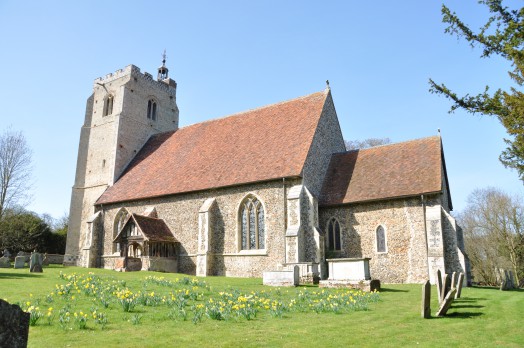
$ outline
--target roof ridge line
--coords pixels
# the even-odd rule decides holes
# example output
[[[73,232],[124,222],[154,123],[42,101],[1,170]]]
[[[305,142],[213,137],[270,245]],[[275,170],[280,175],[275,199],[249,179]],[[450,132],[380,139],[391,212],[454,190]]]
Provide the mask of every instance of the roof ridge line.
[[[378,145],[366,148],[354,149],[348,150],[341,152],[333,153],[333,155],[342,154],[358,151],[363,151],[377,148],[390,146],[408,143],[424,140],[432,138],[436,138],[441,137],[438,135],[431,135],[433,136],[429,136],[413,139],[401,141],[396,142],[392,143]]]
[[[237,116],[251,112],[279,105],[308,98],[316,94],[323,94],[327,95],[329,90],[325,89],[324,90],[308,94],[303,96],[297,97],[290,99],[269,104],[249,109],[218,117],[191,124],[178,128],[179,130],[197,125],[213,122],[224,119]]]

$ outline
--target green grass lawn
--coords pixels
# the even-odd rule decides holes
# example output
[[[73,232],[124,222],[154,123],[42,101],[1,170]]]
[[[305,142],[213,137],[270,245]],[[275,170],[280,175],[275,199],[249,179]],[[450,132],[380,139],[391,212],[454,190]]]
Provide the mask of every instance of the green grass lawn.
[[[218,277],[198,278],[184,275],[149,272],[119,273],[107,270],[56,266],[47,268],[41,274],[31,273],[26,269],[0,269],[0,297],[43,316],[29,330],[29,347],[183,347],[190,346],[213,347],[258,347],[262,346],[291,347],[393,346],[524,347],[524,329],[521,318],[524,312],[524,293],[519,290],[503,292],[492,288],[464,288],[461,299],[454,302],[446,318],[421,319],[421,285],[384,285],[380,294],[371,296],[344,290],[323,290],[313,286],[290,288],[263,287],[261,280]],[[437,312],[436,288],[432,287],[432,315]],[[128,312],[124,311],[123,303],[131,306]]]

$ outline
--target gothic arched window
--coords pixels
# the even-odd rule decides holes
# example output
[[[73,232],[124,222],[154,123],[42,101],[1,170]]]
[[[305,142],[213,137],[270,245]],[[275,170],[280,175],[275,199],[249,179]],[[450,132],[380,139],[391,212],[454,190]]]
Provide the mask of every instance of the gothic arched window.
[[[103,116],[107,116],[112,114],[113,112],[113,107],[114,97],[113,95],[109,95],[105,98],[104,103]]]
[[[265,217],[263,205],[261,203],[255,196],[247,196],[242,202],[239,209],[240,221],[240,232],[241,250],[248,250],[265,249]]]
[[[156,121],[157,117],[157,104],[154,99],[150,99],[148,102],[147,111],[147,118],[152,120],[155,121]]]
[[[340,225],[338,221],[334,218],[332,218],[328,223],[327,240],[327,246],[329,251],[337,251],[341,250],[341,236]]]
[[[376,230],[376,244],[377,252],[382,253],[383,253],[387,252],[385,228],[381,225],[379,225]]]

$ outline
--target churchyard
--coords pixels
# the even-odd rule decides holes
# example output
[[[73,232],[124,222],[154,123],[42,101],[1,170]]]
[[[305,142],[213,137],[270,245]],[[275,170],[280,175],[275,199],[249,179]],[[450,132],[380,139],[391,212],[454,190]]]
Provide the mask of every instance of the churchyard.
[[[461,297],[453,302],[445,317],[437,318],[438,303],[436,286],[431,287],[431,319],[421,319],[421,284],[395,285],[383,284],[380,293],[366,293],[355,290],[322,289],[315,286],[283,287],[279,288],[263,286],[261,279],[216,277],[198,278],[184,275],[152,272],[136,272],[122,273],[101,269],[90,269],[52,265],[40,273],[30,273],[28,268],[18,269],[0,269],[0,297],[12,304],[17,304],[30,313],[32,324],[29,329],[29,347],[51,346],[56,347],[154,347],[158,346],[249,347],[272,346],[278,347],[341,346],[417,346],[494,346],[517,347],[524,345],[521,314],[524,310],[523,290],[503,291],[493,288],[463,288]]]

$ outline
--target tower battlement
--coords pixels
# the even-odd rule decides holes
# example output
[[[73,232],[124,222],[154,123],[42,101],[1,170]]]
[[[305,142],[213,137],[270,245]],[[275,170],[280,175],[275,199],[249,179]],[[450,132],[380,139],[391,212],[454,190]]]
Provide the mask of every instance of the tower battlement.
[[[173,96],[176,96],[176,87],[177,85],[175,81],[169,78],[162,81],[155,80],[151,74],[146,72],[142,73],[139,67],[131,64],[121,69],[119,69],[113,73],[106,74],[105,76],[96,78],[94,81],[94,84],[105,84],[126,76],[131,76],[134,78],[139,79],[146,82],[155,87],[160,89]]]

